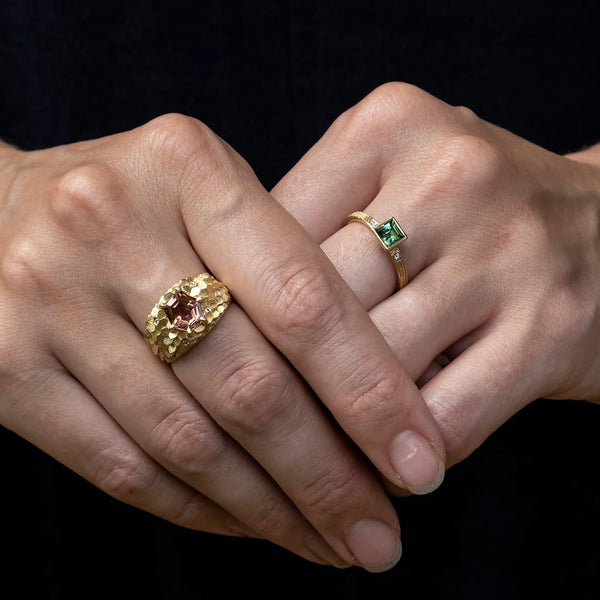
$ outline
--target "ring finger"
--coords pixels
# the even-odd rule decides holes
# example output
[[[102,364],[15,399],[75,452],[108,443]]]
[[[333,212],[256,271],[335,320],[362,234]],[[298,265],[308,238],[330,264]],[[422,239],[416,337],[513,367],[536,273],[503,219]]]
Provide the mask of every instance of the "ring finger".
[[[101,330],[81,326],[76,334],[95,342],[91,361],[79,351],[81,340],[73,340],[73,332],[69,332],[69,341],[58,334],[52,345],[57,356],[65,366],[85,387],[141,448],[167,471],[212,500],[249,527],[257,536],[266,538],[310,560],[338,564],[342,562],[327,546],[260,466],[214,423],[212,419],[173,375],[172,371],[158,362],[135,329],[119,316],[106,314]]]
[[[222,321],[208,337],[172,365],[174,372],[198,405],[206,409],[219,425],[253,456],[344,561],[358,563],[368,568],[380,567],[370,556],[361,555],[361,550],[370,544],[375,547],[381,543],[380,520],[389,523],[398,531],[397,516],[380,483],[318,405],[309,389],[297,376],[286,361],[273,348],[238,306],[233,304]],[[315,531],[299,534],[297,522],[293,529],[287,525],[281,505],[289,511],[290,501],[281,499],[279,510],[271,510],[274,500],[248,503],[247,497],[261,497],[257,492],[245,492],[240,488],[229,498],[234,485],[232,480],[229,486],[223,484],[220,498],[209,495],[238,516],[241,506],[231,506],[233,499],[239,499],[244,510],[255,510],[260,514],[247,515],[244,521],[251,525],[253,520],[263,523],[261,535],[296,551],[298,540],[308,539],[310,548],[315,545]],[[134,323],[144,323],[150,304],[145,290],[132,285],[121,298]],[[158,289],[165,288],[181,274],[176,265],[163,256],[161,273],[147,276]],[[171,246],[180,249],[173,254],[184,258],[192,254],[186,240],[172,236]],[[155,371],[160,366],[146,347],[144,354],[145,371]],[[360,523],[361,541],[358,550],[350,532]],[[218,470],[228,477],[238,469],[229,466]],[[193,261],[184,273],[204,269]],[[188,399],[182,412],[192,414]],[[212,464],[205,475],[217,470]],[[213,444],[223,449],[223,441]],[[264,473],[259,483],[265,487]],[[151,423],[146,429],[157,427]]]

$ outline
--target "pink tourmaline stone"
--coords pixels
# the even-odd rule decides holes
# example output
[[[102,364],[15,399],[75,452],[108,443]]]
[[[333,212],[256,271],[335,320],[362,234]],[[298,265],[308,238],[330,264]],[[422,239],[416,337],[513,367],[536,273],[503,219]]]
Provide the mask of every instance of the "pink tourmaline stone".
[[[197,327],[200,322],[204,320],[204,314],[203,309],[199,301],[182,292],[177,292],[175,296],[171,297],[167,303],[165,309],[166,314],[173,325],[176,329],[184,331]]]

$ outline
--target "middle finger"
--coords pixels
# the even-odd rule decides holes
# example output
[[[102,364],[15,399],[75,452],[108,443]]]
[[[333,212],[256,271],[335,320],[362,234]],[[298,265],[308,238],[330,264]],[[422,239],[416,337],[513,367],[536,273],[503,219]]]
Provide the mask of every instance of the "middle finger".
[[[397,517],[379,482],[317,404],[309,390],[236,304],[232,304],[216,328],[198,345],[171,365],[173,370],[188,392],[215,420],[231,436],[265,469],[286,495],[279,503],[289,512],[288,497],[344,561],[375,569],[381,567],[378,555],[365,554],[365,549],[383,547],[384,552],[395,553],[395,540],[387,545],[379,523],[386,522],[397,525]],[[262,506],[247,499],[262,497],[234,488],[234,481],[223,491],[220,500],[232,511],[226,490],[235,490],[234,496],[260,512],[263,517],[253,519],[263,524],[262,535],[297,552],[297,541],[306,538],[313,547],[314,532],[299,534],[296,520],[282,510],[266,510],[272,506],[263,491]],[[126,304],[135,323],[144,323],[148,298],[139,288],[127,290]],[[178,267],[163,254],[161,279],[171,282],[177,278]],[[172,237],[170,242],[176,256],[185,256],[189,249],[184,238]],[[159,361],[145,348],[148,369],[161,370]],[[357,523],[363,523],[359,544],[351,534]],[[224,472],[230,477],[236,470],[229,467]]]
[[[252,529],[255,533],[313,561],[315,554],[321,559],[338,565],[341,561],[327,546],[265,472],[230,437],[225,434],[173,375],[170,369],[157,362],[131,324],[116,315],[105,315],[101,330],[82,325],[77,333],[82,339],[73,339],[72,331],[66,339],[59,331],[53,344],[57,356],[65,366],[84,385],[142,449],[166,470],[211,499]],[[80,352],[78,342],[93,339],[96,350],[91,360]]]

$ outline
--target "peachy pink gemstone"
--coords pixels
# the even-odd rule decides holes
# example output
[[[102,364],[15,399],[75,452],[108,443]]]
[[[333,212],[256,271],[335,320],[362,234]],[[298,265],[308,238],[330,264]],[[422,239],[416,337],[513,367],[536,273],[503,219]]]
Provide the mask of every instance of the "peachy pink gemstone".
[[[199,301],[188,295],[179,291],[176,295],[170,298],[167,303],[164,310],[174,327],[179,330],[186,331],[196,328],[200,323],[205,320],[203,308]]]

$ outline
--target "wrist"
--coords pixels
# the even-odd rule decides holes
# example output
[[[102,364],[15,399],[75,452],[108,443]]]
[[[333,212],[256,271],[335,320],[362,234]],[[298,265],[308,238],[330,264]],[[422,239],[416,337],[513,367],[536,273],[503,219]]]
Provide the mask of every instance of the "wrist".
[[[5,197],[16,171],[16,162],[13,158],[22,152],[18,150],[18,149],[0,140],[0,209],[4,206]]]
[[[0,159],[13,154],[17,152],[18,150],[14,147],[1,140],[0,141]]]
[[[593,166],[600,167],[600,142],[598,144],[588,147],[577,152],[571,153],[566,155],[566,157],[572,160],[583,163],[589,164]]]
[[[566,210],[561,217],[571,250],[564,256],[571,255],[572,273],[579,272],[573,279],[563,282],[564,288],[576,303],[564,314],[579,315],[584,317],[580,324],[570,327],[571,332],[579,328],[580,335],[565,343],[565,347],[572,347],[575,361],[565,390],[555,398],[582,400],[600,403],[600,342],[597,335],[600,325],[600,225],[600,144],[565,156],[571,163],[571,168],[562,172],[562,180],[565,185],[558,194]]]

